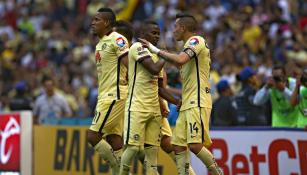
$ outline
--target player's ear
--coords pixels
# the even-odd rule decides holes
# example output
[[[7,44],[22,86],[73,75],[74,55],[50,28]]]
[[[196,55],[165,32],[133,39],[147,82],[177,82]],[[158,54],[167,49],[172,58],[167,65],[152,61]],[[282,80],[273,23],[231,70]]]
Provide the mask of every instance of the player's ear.
[[[185,32],[187,28],[186,27],[185,25],[181,25],[182,31]]]
[[[105,20],[104,22],[105,26],[109,26],[111,22],[109,21],[111,20]]]

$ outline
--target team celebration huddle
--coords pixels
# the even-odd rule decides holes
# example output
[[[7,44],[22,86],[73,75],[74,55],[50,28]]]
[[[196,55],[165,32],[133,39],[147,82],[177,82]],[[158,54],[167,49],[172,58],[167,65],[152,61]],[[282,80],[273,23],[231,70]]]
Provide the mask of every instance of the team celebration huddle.
[[[160,33],[159,25],[154,21],[143,21],[137,39],[132,43],[134,32],[133,28],[127,21],[117,21],[114,12],[108,8],[100,8],[92,19],[91,28],[93,34],[100,38],[96,46],[95,56],[98,80],[98,96],[95,114],[87,134],[89,143],[110,166],[114,175],[128,175],[135,157],[141,161],[147,175],[159,175],[157,168],[158,152],[160,148],[170,156],[176,164],[178,175],[191,175],[195,174],[190,164],[190,152],[194,153],[203,163],[212,175],[219,175],[223,174],[210,151],[207,149],[212,143],[209,133],[209,122],[212,105],[209,82],[210,60],[210,52],[205,39],[196,34],[197,20],[187,13],[177,14],[173,34],[174,39],[185,43],[179,54],[171,53],[158,48]],[[174,65],[179,69],[182,82],[182,99],[177,99],[171,94],[166,87],[167,78],[163,68],[166,62]],[[167,119],[168,112],[168,103],[176,104],[179,114],[175,127],[172,132]]]

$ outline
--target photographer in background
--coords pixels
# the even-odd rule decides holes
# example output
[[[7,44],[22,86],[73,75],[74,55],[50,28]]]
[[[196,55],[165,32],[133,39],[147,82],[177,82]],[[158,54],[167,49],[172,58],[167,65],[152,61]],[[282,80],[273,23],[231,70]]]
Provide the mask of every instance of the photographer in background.
[[[297,127],[297,122],[298,112],[297,107],[294,107],[291,105],[289,100],[293,92],[289,88],[289,81],[286,77],[286,72],[284,67],[280,65],[275,65],[272,70],[272,78],[269,78],[265,86],[258,90],[255,96],[253,101],[255,105],[261,105],[265,103],[269,99],[271,100],[272,112],[272,127]]]
[[[302,76],[298,76],[296,80],[296,85],[294,90],[291,96],[290,101],[291,105],[294,107],[297,105],[299,112],[298,111],[297,127],[307,129],[307,71],[306,67],[303,71],[303,72]]]

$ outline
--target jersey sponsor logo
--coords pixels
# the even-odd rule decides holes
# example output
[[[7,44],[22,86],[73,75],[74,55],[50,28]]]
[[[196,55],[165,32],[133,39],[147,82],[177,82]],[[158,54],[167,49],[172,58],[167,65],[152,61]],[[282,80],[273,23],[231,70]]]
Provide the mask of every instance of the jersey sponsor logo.
[[[126,43],[125,44],[125,40],[121,37],[120,37],[116,39],[116,43],[120,48],[124,47]]]
[[[99,53],[100,52],[96,52],[95,58],[96,62],[96,63],[101,61],[101,57]]]
[[[137,49],[138,55],[143,55],[148,53],[146,50],[145,51],[143,47],[138,47]]]
[[[189,44],[194,46],[198,44],[199,44],[199,40],[196,38],[192,38],[189,42]]]
[[[189,174],[189,171],[190,163],[186,163],[185,166],[185,174]]]

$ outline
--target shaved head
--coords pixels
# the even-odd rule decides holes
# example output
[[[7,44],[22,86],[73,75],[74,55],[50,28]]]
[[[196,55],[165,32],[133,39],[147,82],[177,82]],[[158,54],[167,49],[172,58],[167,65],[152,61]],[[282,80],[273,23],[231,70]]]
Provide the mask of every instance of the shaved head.
[[[112,27],[115,23],[116,19],[115,13],[111,10],[113,9],[107,8],[100,8],[97,12],[102,14],[102,15],[104,19],[104,20],[109,21],[109,22]]]
[[[185,27],[187,31],[191,32],[195,32],[197,28],[197,22],[194,16],[188,14],[182,13],[176,15],[176,22],[180,25]]]

